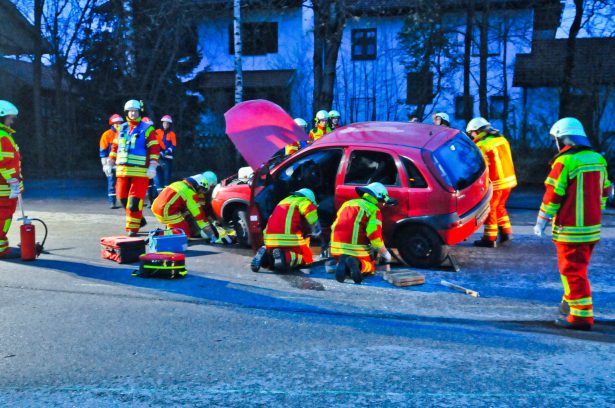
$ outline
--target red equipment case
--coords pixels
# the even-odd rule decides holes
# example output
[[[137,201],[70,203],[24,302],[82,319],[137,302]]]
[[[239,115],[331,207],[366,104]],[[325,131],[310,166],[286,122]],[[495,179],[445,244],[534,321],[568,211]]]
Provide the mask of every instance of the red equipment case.
[[[125,236],[114,236],[110,237],[104,237],[100,239],[101,249],[101,257],[104,259],[109,259],[121,264],[130,263],[139,261],[139,256],[145,253],[145,240],[142,238],[133,238]]]
[[[155,252],[142,255],[139,258],[140,262],[140,266],[139,270],[134,272],[133,276],[148,278],[153,278],[174,279],[184,277],[187,273],[185,266],[185,255],[180,253],[166,252]]]

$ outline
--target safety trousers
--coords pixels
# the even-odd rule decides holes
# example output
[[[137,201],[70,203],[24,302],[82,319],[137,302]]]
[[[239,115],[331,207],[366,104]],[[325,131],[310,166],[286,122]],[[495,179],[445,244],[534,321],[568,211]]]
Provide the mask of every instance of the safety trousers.
[[[275,248],[281,248],[285,255],[286,265],[291,268],[309,265],[313,262],[313,255],[309,246],[307,245],[303,245],[299,246],[287,247],[266,246],[269,253]]]
[[[555,242],[558,260],[558,266],[564,289],[564,294],[563,299],[567,302],[570,307],[570,312],[566,319],[571,323],[580,322],[593,324],[594,320],[593,315],[593,307],[590,283],[587,274],[588,266],[595,243],[571,244]]]
[[[366,274],[374,274],[376,269],[375,266],[375,262],[372,258],[371,256],[357,257],[356,255],[354,258],[358,260],[361,266],[361,273]],[[333,258],[337,261],[335,262],[339,262],[339,258],[343,255],[333,255]]]
[[[502,232],[506,234],[512,234],[512,228],[508,214],[505,206],[512,189],[494,190],[490,203],[490,211],[484,223],[484,239],[496,242],[498,234],[498,227],[502,228]]]
[[[7,234],[11,225],[13,215],[16,209],[17,203],[17,199],[10,199],[6,197],[0,197],[0,257],[9,252],[9,244]]]
[[[143,207],[143,202],[146,196],[149,180],[147,177],[125,177],[117,176],[116,191],[117,197],[125,208],[126,210],[126,232],[138,232],[140,228],[143,215],[142,211]]]

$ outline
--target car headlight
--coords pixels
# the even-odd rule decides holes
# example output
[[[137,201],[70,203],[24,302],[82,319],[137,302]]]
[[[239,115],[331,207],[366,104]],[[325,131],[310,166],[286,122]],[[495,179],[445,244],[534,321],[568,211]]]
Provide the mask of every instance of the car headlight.
[[[220,183],[218,183],[214,188],[212,192],[212,199],[216,199],[215,198],[221,188],[222,187]]]

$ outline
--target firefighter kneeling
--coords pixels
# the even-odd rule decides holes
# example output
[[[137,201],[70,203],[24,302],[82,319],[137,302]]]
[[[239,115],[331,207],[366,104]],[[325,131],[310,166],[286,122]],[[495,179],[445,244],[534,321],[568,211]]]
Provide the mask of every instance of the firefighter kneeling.
[[[286,272],[293,268],[311,264],[314,260],[309,245],[310,241],[307,235],[320,236],[321,230],[317,212],[317,204],[314,194],[310,189],[302,188],[281,201],[275,208],[264,232],[264,246],[260,248],[251,263],[252,272],[258,272],[262,266],[278,272]],[[311,231],[307,231],[308,225]]]
[[[342,205],[338,211],[336,220],[332,225],[331,248],[331,254],[338,262],[336,270],[336,280],[343,283],[348,274],[357,284],[362,282],[363,274],[373,275],[375,271],[375,257],[372,253],[380,254],[385,263],[391,262],[391,255],[385,246],[382,235],[382,218],[380,210],[377,205],[379,201],[387,205],[397,205],[397,200],[389,197],[385,186],[380,183],[372,183],[364,187],[357,187],[356,191],[360,198],[349,200]]]
[[[199,236],[212,242],[216,242],[216,238],[213,228],[207,219],[202,207],[199,202],[199,194],[203,194],[208,190],[209,186],[215,186],[217,182],[217,178],[213,172],[209,171],[192,176],[181,181],[175,182],[166,187],[154,201],[151,208],[153,213],[160,223],[166,224],[167,228],[181,228],[188,237],[197,237]]]

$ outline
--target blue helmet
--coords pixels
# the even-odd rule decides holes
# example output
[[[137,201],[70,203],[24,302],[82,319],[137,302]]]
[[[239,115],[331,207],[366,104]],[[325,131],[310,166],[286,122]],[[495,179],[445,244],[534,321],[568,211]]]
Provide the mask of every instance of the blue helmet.
[[[296,195],[302,196],[307,198],[315,205],[317,205],[316,199],[314,194],[312,190],[307,188],[303,188],[301,189],[296,191],[291,194]]]

